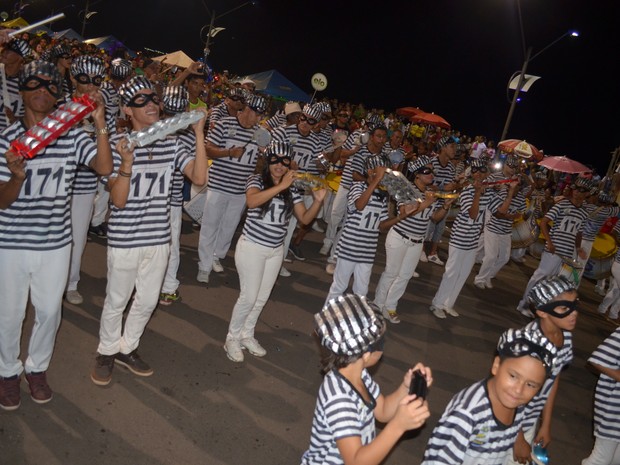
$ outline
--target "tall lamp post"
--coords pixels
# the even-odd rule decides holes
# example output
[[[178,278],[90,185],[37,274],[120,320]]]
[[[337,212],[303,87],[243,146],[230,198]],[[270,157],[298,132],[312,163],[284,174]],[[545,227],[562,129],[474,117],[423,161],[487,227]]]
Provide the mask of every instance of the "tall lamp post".
[[[529,63],[545,51],[567,36],[578,37],[579,33],[576,31],[570,30],[564,33],[532,56],[532,47],[528,47],[525,51],[525,37],[524,33],[519,0],[517,0],[521,32],[522,43],[525,55],[525,57],[516,87],[512,98],[510,107],[501,136],[500,141],[505,140],[518,99],[519,94],[522,90],[525,80],[525,74],[529,65]]]
[[[216,16],[214,11],[209,11],[209,10],[203,0],[204,7],[210,15],[210,23],[208,27],[208,31],[207,36],[205,43],[204,53],[205,65],[206,65],[207,58],[210,52],[210,46],[211,38],[215,36],[218,33],[225,29],[223,28],[214,27],[215,21],[247,5],[255,5],[258,3],[257,0],[250,0],[252,1],[247,1],[221,14]],[[201,40],[202,38],[202,33],[206,25],[200,31]]]
[[[89,11],[90,5],[90,0],[86,0],[86,2],[85,9],[80,12],[83,15],[82,22],[81,34],[82,38],[85,38],[85,32],[87,20],[88,20],[93,16],[99,12],[95,11]],[[100,2],[94,2],[95,4]]]

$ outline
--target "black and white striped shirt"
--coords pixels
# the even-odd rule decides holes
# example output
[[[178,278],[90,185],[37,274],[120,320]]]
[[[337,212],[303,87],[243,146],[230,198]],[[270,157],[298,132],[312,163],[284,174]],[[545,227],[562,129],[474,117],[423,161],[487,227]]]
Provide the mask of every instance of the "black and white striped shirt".
[[[5,85],[5,83],[0,81],[0,132],[7,128],[11,124],[5,111],[5,107],[10,108],[16,118],[21,118],[24,114],[24,108],[22,98],[19,92],[18,76],[8,77],[7,75],[6,82],[7,90],[10,102],[4,102],[4,94],[1,90]]]
[[[594,412],[594,435],[599,438],[620,442],[620,383],[609,376],[605,374],[601,373],[595,389]],[[614,370],[620,369],[620,328],[617,328],[591,355],[588,361],[595,364]]]
[[[501,203],[494,191],[488,189],[482,194],[479,200],[479,211],[476,219],[470,218],[469,211],[473,204],[474,198],[475,188],[470,185],[465,188],[461,193],[459,197],[460,209],[452,227],[449,242],[450,245],[461,250],[470,250],[477,249],[479,239],[484,223],[484,216],[487,209],[491,214],[498,208]]]
[[[176,169],[173,174],[173,182],[171,198],[171,207],[182,207],[184,202],[183,199],[183,190],[185,178],[184,174],[180,170]],[[195,157],[196,147],[196,139],[195,132],[190,127],[177,132],[176,134],[179,139],[179,142],[183,145],[193,159]]]
[[[136,147],[134,151],[134,159],[127,202],[124,208],[119,208],[111,204],[111,212],[108,224],[108,246],[116,248],[131,248],[152,246],[170,243],[170,220],[169,216],[173,174],[176,169],[184,171],[192,157],[176,137],[172,136],[143,147]],[[116,144],[123,135],[117,134],[109,141],[113,149],[114,172],[110,177],[117,176],[121,161],[121,156],[115,149]]]
[[[88,165],[97,154],[96,144],[79,128],[74,127],[47,147],[34,158],[26,161],[26,178],[23,182],[18,198],[6,209],[0,209],[0,248],[7,249],[48,250],[58,249],[71,243],[70,198],[72,187],[75,180],[76,169],[81,165]],[[27,130],[19,119],[0,134],[0,153],[6,153],[11,143]],[[6,182],[12,177],[7,165],[6,159],[3,155],[0,159],[0,181]]]
[[[247,239],[253,242],[267,247],[276,248],[282,244],[286,235],[288,226],[293,211],[286,213],[286,206],[284,201],[280,196],[276,196],[269,201],[269,207],[263,217],[262,215],[262,206],[252,208],[247,210],[247,214],[242,233]],[[246,187],[246,191],[252,188],[264,189],[262,177],[259,173],[248,178]],[[294,205],[304,200],[295,190],[291,189]]]
[[[431,160],[431,165],[433,169],[433,184],[441,189],[445,185],[453,182],[456,175],[456,171],[454,165],[449,161],[446,166],[442,166],[438,156],[434,156]]]
[[[495,418],[487,389],[487,380],[482,380],[456,394],[449,403],[431,435],[424,454],[422,465],[503,465],[505,461],[512,453],[512,448],[520,428],[523,415],[523,408],[517,409],[514,421],[509,425],[502,424]]]
[[[583,204],[588,213],[588,217],[584,223],[582,234],[582,240],[594,241],[599,231],[608,218],[617,216],[620,212],[620,207],[616,206],[599,206],[592,204]]]
[[[394,225],[393,229],[405,238],[415,241],[424,239],[433,213],[438,207],[439,207],[436,202],[435,202],[423,210],[418,210],[414,215],[408,216]],[[424,198],[424,193],[422,192],[414,185],[414,190],[419,197],[420,198]],[[398,202],[397,206],[398,210],[405,203],[401,202]]]
[[[100,91],[102,95],[105,107],[105,116],[106,126],[111,135],[116,132],[116,120],[120,114],[120,97],[115,87],[108,81],[104,81],[100,87]]]
[[[555,254],[573,259],[575,252],[575,240],[576,236],[582,229],[585,221],[588,215],[588,211],[583,206],[577,207],[568,200],[565,199],[560,201],[550,208],[545,217],[554,222],[550,230],[550,235],[552,242],[555,247]]]
[[[286,126],[282,126],[274,130],[272,134],[274,141],[286,142],[291,145],[293,152],[293,160],[297,163],[299,172],[304,173],[305,172],[316,175],[320,174],[317,164],[317,158],[322,149],[319,137],[316,133],[310,132],[307,136],[303,136],[299,131],[297,125],[290,125]]]
[[[302,456],[301,465],[340,465],[344,463],[336,443],[337,440],[349,437],[360,437],[362,445],[367,445],[375,438],[376,432],[374,412],[376,401],[380,394],[380,388],[371,377],[365,368],[362,372],[362,380],[374,402],[367,403],[349,381],[336,371],[332,371],[326,374],[319,391],[314,413],[309,449]]]
[[[209,114],[209,128],[211,128],[219,121],[223,119],[231,116],[228,111],[228,107],[225,101],[222,102],[216,106],[212,108]],[[236,117],[236,115],[232,115],[232,117]]]
[[[553,366],[549,375],[540,390],[524,408],[524,417],[522,427],[523,432],[527,431],[534,426],[544,407],[556,379],[565,367],[572,363],[573,355],[572,333],[563,329],[563,343],[562,347],[558,347],[557,353],[553,361]],[[527,325],[524,329],[532,331],[544,336],[540,324],[540,320],[536,319]]]
[[[356,201],[369,186],[364,182],[357,182],[352,185],[347,198],[347,217],[340,238],[337,244],[336,256],[340,259],[345,259],[352,262],[361,263],[374,263],[379,234],[379,224],[383,221],[388,219],[387,202],[387,194],[376,189],[372,194],[367,204],[361,211],[354,206]]]
[[[513,219],[499,218],[492,214],[484,229],[499,235],[509,235],[512,233],[513,223]],[[507,213],[510,214],[518,213],[523,214],[527,207],[525,197],[521,191],[517,191],[514,195],[510,203]],[[508,190],[504,188],[497,192],[497,196],[500,204],[506,199]]]
[[[259,127],[245,128],[240,125],[237,117],[226,117],[216,123],[214,127],[208,132],[207,141],[220,148],[245,147],[244,154],[240,158],[227,157],[214,158],[209,170],[208,186],[210,190],[232,195],[244,195],[246,186],[247,178],[254,173],[258,157],[258,145],[252,140],[255,130]]]
[[[286,124],[286,116],[283,111],[278,111],[271,117],[265,121],[264,125],[273,130],[277,128]]]

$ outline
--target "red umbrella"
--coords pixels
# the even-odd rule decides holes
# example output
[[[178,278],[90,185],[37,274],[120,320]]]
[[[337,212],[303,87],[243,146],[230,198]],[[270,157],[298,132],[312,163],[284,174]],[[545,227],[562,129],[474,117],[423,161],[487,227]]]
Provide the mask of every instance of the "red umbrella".
[[[397,115],[406,117],[410,119],[414,116],[421,113],[424,113],[424,111],[416,107],[404,107],[396,109],[396,113]]]
[[[506,153],[514,153],[519,156],[524,158],[531,159],[534,161],[539,161],[543,159],[543,154],[533,145],[529,143],[524,140],[514,139],[508,139],[498,143],[498,149]]]
[[[431,125],[440,127],[446,129],[450,129],[451,125],[442,117],[433,113],[429,113],[423,112],[412,117],[412,121],[419,122]]]
[[[565,173],[579,173],[592,172],[589,168],[579,162],[564,156],[548,156],[538,163],[538,165],[548,168],[548,169]]]

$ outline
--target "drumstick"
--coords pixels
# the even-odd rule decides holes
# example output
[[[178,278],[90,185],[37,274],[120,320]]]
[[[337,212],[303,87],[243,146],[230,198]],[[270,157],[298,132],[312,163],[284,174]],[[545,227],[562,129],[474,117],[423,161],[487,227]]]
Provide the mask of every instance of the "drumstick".
[[[65,13],[61,13],[35,23],[31,24],[20,29],[12,32],[8,34],[11,38],[17,35],[28,31],[43,25],[56,21],[65,17]]]

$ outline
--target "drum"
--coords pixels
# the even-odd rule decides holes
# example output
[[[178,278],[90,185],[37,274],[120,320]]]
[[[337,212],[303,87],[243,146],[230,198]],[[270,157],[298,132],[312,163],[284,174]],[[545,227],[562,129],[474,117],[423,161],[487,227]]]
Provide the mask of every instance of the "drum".
[[[611,270],[617,249],[616,243],[612,235],[604,233],[599,233],[596,237],[594,241],[589,259],[585,266],[583,276],[587,278],[596,280],[608,278],[611,274]]]
[[[334,192],[337,192],[342,178],[342,173],[340,172],[335,171],[327,174],[325,178],[329,188]]]
[[[578,260],[573,259],[569,257],[562,257],[562,265],[560,270],[559,275],[566,277],[570,281],[577,285],[579,284],[580,276],[580,272],[583,266]]]
[[[539,234],[539,229],[537,223],[532,219],[527,220],[521,219],[513,221],[511,248],[524,248],[535,242]]]

